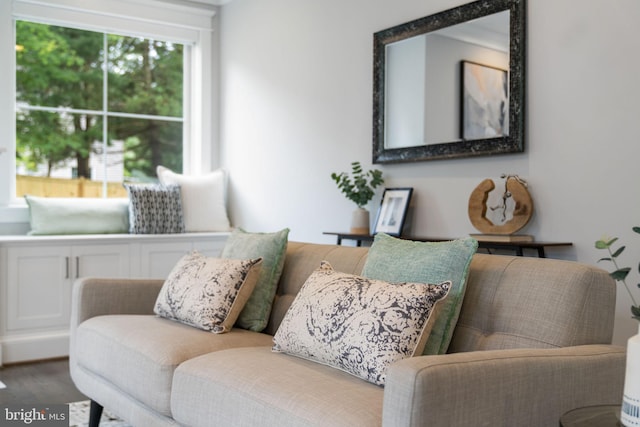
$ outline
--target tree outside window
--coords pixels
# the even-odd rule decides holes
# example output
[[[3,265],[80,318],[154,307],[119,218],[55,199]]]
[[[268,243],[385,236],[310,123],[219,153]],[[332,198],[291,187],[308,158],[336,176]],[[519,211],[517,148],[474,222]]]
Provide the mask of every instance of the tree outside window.
[[[101,33],[23,21],[16,21],[16,139],[17,195],[31,194],[45,196],[125,196],[122,181],[150,181],[154,179],[156,166],[161,164],[177,171],[182,171],[183,85],[183,45],[171,42]]]

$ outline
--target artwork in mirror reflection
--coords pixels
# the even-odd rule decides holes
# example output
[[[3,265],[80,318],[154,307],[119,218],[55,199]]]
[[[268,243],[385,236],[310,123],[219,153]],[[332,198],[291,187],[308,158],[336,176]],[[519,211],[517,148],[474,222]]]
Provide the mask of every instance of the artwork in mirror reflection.
[[[462,111],[461,136],[463,140],[501,137],[509,134],[508,121],[508,73],[504,70],[466,61],[462,61]]]
[[[508,74],[510,59],[509,10],[500,12],[387,44],[385,48],[385,61],[384,148],[389,149],[419,146],[508,135]],[[470,68],[469,63],[483,64],[484,68]],[[496,69],[505,71],[495,74]]]

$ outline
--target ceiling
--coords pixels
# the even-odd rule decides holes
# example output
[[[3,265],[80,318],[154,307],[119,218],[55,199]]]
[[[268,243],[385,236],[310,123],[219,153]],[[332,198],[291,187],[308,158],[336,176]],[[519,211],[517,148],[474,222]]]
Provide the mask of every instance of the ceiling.
[[[442,29],[437,31],[438,34],[502,51],[509,52],[509,36],[510,22],[509,24],[510,11],[505,11]]]

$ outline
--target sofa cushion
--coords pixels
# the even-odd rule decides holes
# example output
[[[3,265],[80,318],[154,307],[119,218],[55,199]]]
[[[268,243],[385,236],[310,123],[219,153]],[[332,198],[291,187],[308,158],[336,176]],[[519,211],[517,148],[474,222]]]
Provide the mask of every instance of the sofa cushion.
[[[437,284],[411,283],[391,283],[334,271],[328,263],[323,262],[305,283],[284,318],[274,337],[274,351],[287,353],[329,365],[379,385],[384,384],[387,367],[395,361],[421,353],[431,328],[429,320],[436,303],[446,297],[452,282]]]
[[[327,261],[338,271],[353,274],[360,274],[365,263],[369,247],[355,247],[317,244],[289,241],[287,245],[286,259],[282,274],[277,289],[271,312],[270,320],[264,332],[274,335],[291,304],[307,279],[320,265],[322,261]]]
[[[174,185],[140,184],[125,184],[129,197],[129,233],[134,234],[152,234],[183,233],[185,229],[183,217],[183,210],[179,186]]]
[[[42,197],[26,195],[25,199],[29,207],[30,224],[31,228],[28,234],[35,235],[95,234],[114,233],[127,233],[129,228],[129,201],[125,198],[57,198]]]
[[[381,233],[376,235],[361,275],[371,278],[389,281],[404,281],[424,283],[437,283],[448,280],[453,283],[447,299],[443,301],[424,350],[425,355],[446,353],[452,337],[460,311],[466,287],[466,282],[470,264],[478,245],[476,239],[468,238],[443,242],[418,242],[400,239]]]
[[[163,317],[216,333],[228,332],[232,327],[254,288],[260,273],[262,259],[238,260],[206,257],[194,250],[181,258],[172,270],[160,291],[153,312]]]
[[[219,426],[254,426],[305,427],[315,425],[338,427],[381,426],[382,420],[383,388],[331,367],[281,353],[272,353],[268,347],[255,348],[236,348],[204,355],[185,362],[176,369],[173,387],[172,412],[178,424],[196,426],[211,425],[211,419]]]
[[[476,254],[472,260],[465,299],[450,347],[448,352],[464,352],[516,348],[548,348],[596,344],[611,344],[613,325],[615,313],[615,282],[606,271],[597,267],[572,261],[523,257],[511,257],[482,254]]]
[[[160,182],[164,184],[175,184],[180,186],[184,213],[185,228],[187,232],[228,231],[230,226],[226,208],[226,191],[227,181],[226,172],[221,169],[202,175],[192,176],[176,173],[163,166],[158,166],[156,171]]]
[[[223,349],[247,346],[265,346],[270,352],[271,336],[236,328],[227,334],[214,334],[179,323],[152,315],[108,315],[94,317],[82,323],[77,329],[75,336],[75,358],[79,366],[97,375],[110,382],[114,388],[120,390],[166,416],[171,416],[170,403],[174,371],[182,362],[203,354]]]
[[[235,326],[259,332],[265,328],[268,322],[276,290],[284,264],[289,230],[288,228],[272,233],[250,233],[238,228],[233,231],[226,242],[221,255],[224,258],[244,259],[262,257],[262,266],[259,277],[254,290],[237,319]]]

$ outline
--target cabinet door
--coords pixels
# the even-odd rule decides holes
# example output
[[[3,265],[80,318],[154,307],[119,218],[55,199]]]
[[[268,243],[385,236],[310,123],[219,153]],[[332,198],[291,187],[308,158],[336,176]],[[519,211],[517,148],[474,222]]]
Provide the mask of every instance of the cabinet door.
[[[226,241],[226,239],[212,239],[208,240],[196,241],[193,244],[193,248],[202,254],[206,256],[213,257],[220,257]]]
[[[174,266],[182,257],[193,249],[193,244],[190,242],[156,242],[152,243],[144,243],[140,245],[140,266],[139,277],[159,279],[166,279]]]
[[[7,331],[13,331],[38,328],[55,328],[68,325],[70,309],[71,281],[72,269],[70,248],[66,246],[48,246],[43,247],[23,247],[9,248],[7,252]]]
[[[106,244],[100,245],[17,247],[8,249],[7,313],[7,330],[13,331],[44,328],[51,329],[69,326],[71,290],[74,279],[82,276],[105,277],[129,277],[129,244]]]
[[[80,277],[92,277],[125,278],[130,276],[130,248],[129,244],[105,244],[101,245],[81,245],[72,247],[72,270],[71,274],[73,279]]]
[[[193,250],[196,250],[205,256],[218,257],[221,253],[228,236],[224,234],[213,236],[200,236],[198,237],[190,236],[189,240],[159,241],[139,243],[139,265],[137,270],[132,270],[132,274],[145,278],[166,279],[173,268],[182,257]]]

